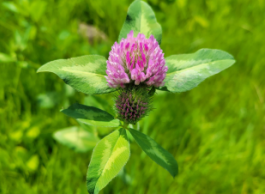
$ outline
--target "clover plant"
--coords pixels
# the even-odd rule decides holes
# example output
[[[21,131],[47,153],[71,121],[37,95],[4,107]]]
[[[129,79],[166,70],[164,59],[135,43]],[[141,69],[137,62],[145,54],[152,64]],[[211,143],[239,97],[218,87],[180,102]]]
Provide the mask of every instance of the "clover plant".
[[[187,91],[195,87],[208,77],[218,73],[223,70],[231,66],[235,61],[232,55],[220,50],[210,49],[201,49],[194,53],[188,54],[174,55],[164,58],[164,54],[160,46],[162,38],[162,29],[155,16],[154,12],[148,4],[140,0],[136,0],[129,7],[126,19],[121,30],[118,41],[114,43],[107,60],[104,56],[94,55],[89,55],[67,59],[61,59],[50,62],[39,68],[37,72],[52,72],[59,76],[64,82],[79,91],[89,95],[110,93],[116,91],[116,98],[115,102],[116,116],[94,107],[78,104],[71,105],[69,108],[62,110],[63,113],[76,119],[83,124],[99,127],[113,127],[117,129],[100,140],[95,140],[98,142],[94,148],[87,173],[87,189],[90,194],[97,194],[101,190],[118,174],[128,161],[130,156],[130,142],[128,138],[129,133],[135,141],[152,160],[165,169],[174,177],[178,174],[178,165],[173,156],[147,135],[131,127],[134,125],[148,113],[151,116],[152,107],[150,101],[156,90],[161,90],[174,93]],[[68,130],[77,130],[73,128]]]

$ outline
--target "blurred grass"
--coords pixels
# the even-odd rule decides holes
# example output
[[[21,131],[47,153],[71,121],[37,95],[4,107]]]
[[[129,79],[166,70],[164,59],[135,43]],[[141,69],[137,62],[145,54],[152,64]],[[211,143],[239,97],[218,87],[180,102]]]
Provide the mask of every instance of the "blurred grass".
[[[261,0],[253,1],[249,0],[195,1],[182,0],[170,1],[149,0],[163,29],[162,48],[166,56],[177,54],[194,52],[201,48],[215,48],[225,50],[233,55],[238,62],[226,71],[208,79],[191,91],[179,94],[159,93],[154,97],[155,110],[141,122],[141,128],[175,156],[179,164],[179,175],[174,179],[164,170],[151,161],[136,144],[131,145],[132,150],[131,157],[125,169],[127,177],[117,176],[101,193],[127,194],[131,193],[148,194],[164,193],[177,194],[187,193],[192,194],[232,194],[265,193],[265,101],[265,78],[264,74],[265,54],[264,28],[265,2]],[[63,115],[59,110],[75,102],[93,104],[84,94],[72,91],[54,74],[36,74],[37,68],[48,61],[88,54],[99,54],[107,57],[111,46],[117,38],[126,15],[127,8],[132,1],[103,1],[83,0],[67,1],[16,0],[12,1],[0,1],[1,18],[0,23],[0,194],[15,194],[20,193],[35,194],[48,193],[81,194],[86,193],[85,176],[91,153],[78,154],[54,141],[51,134],[58,129],[78,124],[74,120]],[[106,34],[107,40],[89,41],[78,34],[78,26],[80,22],[92,25]],[[113,105],[112,95],[101,95],[100,98],[110,103],[108,109]],[[45,107],[40,99],[49,94],[45,102],[50,104]],[[108,131],[101,131],[103,136]]]

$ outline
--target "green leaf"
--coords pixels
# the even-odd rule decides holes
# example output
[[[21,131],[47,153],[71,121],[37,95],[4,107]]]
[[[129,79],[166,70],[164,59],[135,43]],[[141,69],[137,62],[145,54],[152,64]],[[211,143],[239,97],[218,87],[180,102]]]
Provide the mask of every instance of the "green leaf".
[[[134,138],[137,143],[148,156],[159,165],[166,169],[174,178],[177,175],[178,171],[178,166],[176,161],[172,155],[164,149],[151,138],[148,136],[136,130],[132,129],[129,128],[129,131]]]
[[[157,21],[154,13],[151,7],[146,3],[140,0],[135,0],[130,6],[128,10],[127,16],[122,28],[118,39],[120,43],[122,38],[126,38],[128,33],[132,30],[134,31],[134,36],[137,36],[138,33],[142,33],[147,37],[145,38],[149,38],[151,34],[155,37],[159,44],[161,43],[162,35],[162,29],[160,25]]]
[[[86,152],[93,149],[95,147],[99,140],[100,139],[93,134],[80,127],[74,126],[72,127],[66,128],[58,131],[53,134],[54,139],[61,143],[62,144],[73,149],[78,152]]]
[[[195,87],[204,80],[208,77],[216,74],[229,67],[235,63],[233,56],[226,52],[220,50],[212,49],[201,49],[196,52],[191,54],[172,55],[166,58],[166,66],[168,66],[168,71],[165,80],[165,86],[158,89],[173,92],[182,92],[190,90]]]
[[[106,79],[104,76],[106,76],[106,60],[104,57],[96,55],[88,55],[74,58],[66,59],[61,59],[50,62],[40,67],[37,72],[52,72],[59,76],[67,84],[79,91],[88,94],[99,94],[111,92],[115,90],[115,89],[108,87]]]
[[[48,92],[40,94],[37,97],[37,101],[39,106],[42,108],[51,108],[55,106],[58,102],[61,102],[62,98],[60,98],[60,93],[58,92]]]
[[[37,1],[33,1],[30,5],[30,14],[32,18],[35,22],[38,22],[42,17],[46,9],[48,3],[44,1],[38,0]]]
[[[12,57],[4,53],[0,53],[0,62],[14,62],[17,60]]]
[[[87,106],[79,104],[76,104],[78,103],[72,105],[68,108],[60,111],[62,112],[68,116],[72,117],[83,123],[94,126],[103,127],[117,127],[120,125],[120,121],[118,119],[114,119],[114,117],[110,114],[102,110],[91,106]]]
[[[130,154],[129,141],[128,141],[125,129],[120,129],[113,132],[107,136],[102,139],[96,146],[93,151],[92,158],[88,168],[87,177],[87,189],[90,194],[96,194],[108,184],[119,172],[127,162],[129,158]]]
[[[96,127],[94,126],[88,125],[83,123],[79,121],[78,122],[78,123],[82,129],[83,129],[97,137],[98,136],[98,132]]]
[[[11,11],[16,13],[19,12],[16,4],[12,2],[4,1],[3,3],[2,1],[2,6]]]

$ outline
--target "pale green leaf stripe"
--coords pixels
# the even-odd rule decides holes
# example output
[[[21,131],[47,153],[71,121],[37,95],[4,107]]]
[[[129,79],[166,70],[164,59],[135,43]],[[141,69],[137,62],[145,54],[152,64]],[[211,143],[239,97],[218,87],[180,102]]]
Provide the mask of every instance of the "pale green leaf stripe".
[[[212,76],[229,67],[235,63],[233,56],[224,51],[213,49],[201,49],[194,53],[190,54],[173,55],[166,58],[166,65],[169,68],[165,79],[165,86],[159,89],[166,90],[173,92],[182,92],[187,91],[195,87],[204,80],[208,77]]]
[[[92,158],[88,168],[87,175],[87,189],[90,194],[98,194],[100,190],[104,188],[119,172],[124,166],[127,162],[130,156],[129,140],[128,141],[125,129],[121,129],[113,132],[107,136],[102,139],[96,146],[93,151]]]
[[[137,143],[148,156],[159,165],[163,167],[165,169],[174,177],[178,174],[178,165],[174,157],[168,152],[153,140],[153,139],[146,135],[136,130],[132,129],[129,128],[129,131],[134,138]]]
[[[39,68],[37,72],[52,72],[59,76],[67,84],[68,84],[77,90],[84,93],[89,94],[99,94],[106,93],[114,91],[114,89],[107,86],[107,82],[105,77],[106,75],[106,60],[103,56],[93,55],[88,55],[79,57],[67,59],[61,59],[49,62],[50,63],[45,64]]]
[[[77,103],[72,105],[66,109],[60,111],[62,112],[68,116],[72,117],[85,124],[101,127],[117,127],[120,125],[120,121],[118,119],[114,119],[114,117],[110,114],[102,110],[95,107],[78,104]]]
[[[132,30],[134,31],[134,36],[137,36],[138,33],[142,33],[147,37],[145,38],[149,38],[151,34],[155,37],[159,44],[161,43],[162,35],[162,29],[160,25],[157,21],[155,15],[155,14],[150,6],[146,3],[140,0],[136,0],[129,7],[126,19],[120,32],[119,38],[119,42],[120,42],[122,38],[126,38],[128,33]]]
[[[87,131],[81,128],[81,127],[74,126],[68,128],[62,129],[58,131],[53,134],[54,139],[64,145],[78,152],[86,152],[93,149],[96,145],[99,140],[99,138],[94,135],[94,134]]]

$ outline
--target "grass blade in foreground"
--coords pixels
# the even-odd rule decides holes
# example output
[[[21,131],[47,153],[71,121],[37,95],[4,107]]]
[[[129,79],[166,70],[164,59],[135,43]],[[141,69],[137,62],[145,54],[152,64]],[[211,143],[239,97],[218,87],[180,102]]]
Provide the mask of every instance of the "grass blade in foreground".
[[[119,35],[118,41],[120,42],[122,38],[126,38],[128,33],[132,30],[134,31],[134,35],[135,37],[138,33],[142,33],[147,37],[145,38],[149,38],[151,34],[153,35],[159,44],[161,43],[162,33],[162,29],[160,25],[157,21],[155,15],[155,14],[150,6],[146,3],[140,0],[135,0],[130,6],[128,10],[127,16]]]
[[[113,132],[107,136],[102,139],[95,147],[93,152],[91,161],[88,168],[87,177],[87,189],[90,194],[96,194],[108,184],[119,172],[127,162],[129,158],[130,154],[129,141],[128,141],[125,129],[121,129]]]
[[[40,67],[37,72],[52,72],[59,76],[67,84],[68,84],[77,90],[84,93],[89,94],[99,94],[106,93],[114,91],[114,89],[107,86],[107,82],[105,77],[106,75],[106,60],[103,56],[93,55],[88,55],[79,57],[67,59],[61,59],[50,62]]]
[[[85,124],[101,127],[117,127],[120,125],[120,121],[118,119],[114,119],[114,117],[110,114],[102,110],[91,106],[87,106],[79,104],[76,103],[76,104],[71,105],[70,107],[61,111],[62,112],[68,116],[72,117]]]
[[[174,177],[177,175],[178,171],[178,166],[176,161],[174,157],[168,152],[153,140],[153,139],[146,135],[136,130],[132,129],[129,128],[129,131],[134,138],[137,143],[142,149],[151,159],[164,168]]]
[[[168,66],[168,71],[165,80],[165,86],[159,89],[173,92],[182,92],[190,90],[195,87],[204,80],[208,77],[216,74],[229,67],[235,63],[233,56],[224,51],[213,49],[201,49],[196,52],[191,54],[172,55],[166,58],[166,66]]]
[[[93,133],[88,132],[88,131],[81,128],[81,127],[74,126],[72,127],[66,128],[58,131],[53,134],[54,139],[55,139],[62,144],[68,147],[73,149],[78,152],[86,152],[93,149],[95,147],[99,140],[98,136],[97,138]]]

